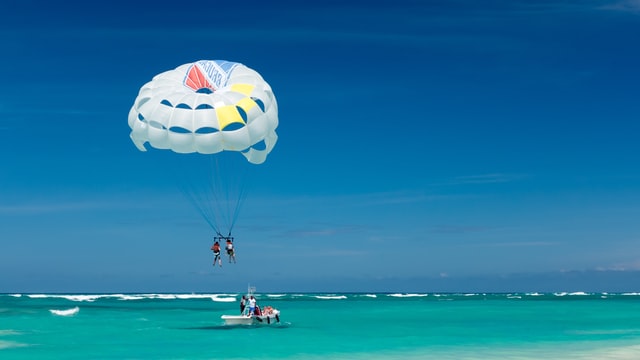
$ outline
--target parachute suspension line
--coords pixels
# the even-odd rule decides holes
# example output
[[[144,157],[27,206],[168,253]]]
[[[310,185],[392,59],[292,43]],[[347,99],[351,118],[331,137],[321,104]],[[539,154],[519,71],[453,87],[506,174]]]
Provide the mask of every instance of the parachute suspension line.
[[[215,198],[211,203],[215,207],[217,216],[216,222],[221,231],[228,231],[228,236],[230,236],[234,228],[244,201],[247,195],[246,186],[248,182],[248,170],[253,165],[248,163],[237,161],[239,159],[234,158],[235,154],[227,153],[221,156],[211,157],[211,163],[210,168],[212,169],[211,182],[215,187],[211,192]]]
[[[216,221],[220,228],[220,230],[228,229],[230,225],[229,215],[231,212],[229,208],[230,198],[230,187],[232,182],[227,179],[234,174],[223,174],[223,170],[231,172],[231,170],[223,166],[220,162],[220,157],[210,157],[211,161],[210,168],[212,172],[210,175],[211,185],[210,193],[212,194],[212,198],[210,204],[214,210]]]
[[[209,190],[208,185],[204,185],[206,186],[198,193],[200,195],[199,202],[200,205],[208,219],[214,226],[213,228],[217,233],[220,229],[220,224],[218,220],[217,221],[217,216],[215,210],[212,206],[212,195]]]
[[[247,194],[247,185],[248,177],[246,167],[245,169],[245,173],[242,177],[243,181],[241,182],[239,192],[233,213],[232,217],[231,224],[229,231],[230,236],[238,217],[243,204],[246,198]]]
[[[184,176],[181,182],[181,190],[187,199],[214,232],[221,237],[228,231],[227,237],[230,237],[242,203],[245,197],[243,172],[243,168],[236,161],[226,162],[218,156],[200,157],[200,164],[196,168],[204,177],[189,178],[190,171],[179,172]],[[205,179],[203,183],[196,179]]]
[[[231,218],[229,233],[230,231],[230,234],[233,229],[238,218],[243,200],[245,196],[244,189],[245,184],[247,180],[244,173],[239,176],[238,180],[237,193],[235,199],[235,203],[233,206],[233,210],[234,211],[230,212]],[[243,169],[239,169],[240,172]]]
[[[193,171],[185,170],[180,173],[183,177],[181,189],[185,196],[209,226],[217,234],[221,234],[224,229],[224,225],[221,221],[223,211],[219,206],[220,202],[219,185],[223,184],[218,167],[214,166],[213,157],[203,157],[197,156],[200,158],[199,165],[195,167],[197,171]],[[204,172],[204,178],[197,174],[200,172]],[[202,179],[207,180],[203,182],[197,179]]]
[[[231,200],[231,188],[233,185],[235,175],[232,168],[230,168],[221,164],[221,157],[215,157],[216,169],[216,182],[219,186],[218,194],[222,197],[218,202],[220,211],[224,219],[225,230],[230,228]],[[222,174],[223,169],[230,173]]]
[[[216,227],[215,222],[213,222],[211,217],[207,210],[201,205],[201,201],[195,198],[194,191],[188,191],[185,187],[181,187],[181,190],[184,195],[207,223],[216,233],[220,233],[219,229]]]

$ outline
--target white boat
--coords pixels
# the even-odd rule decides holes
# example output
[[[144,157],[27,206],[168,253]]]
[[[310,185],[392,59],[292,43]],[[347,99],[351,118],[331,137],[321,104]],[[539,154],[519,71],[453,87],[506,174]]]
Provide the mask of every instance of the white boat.
[[[246,306],[243,313],[239,315],[222,315],[221,318],[225,321],[225,325],[252,325],[267,324],[265,325],[275,324],[280,322],[280,311],[270,306],[265,306],[262,308],[256,304],[256,308],[253,314],[250,313],[249,306]],[[249,287],[247,297],[248,300],[255,293],[255,287]]]
[[[279,323],[280,319],[279,320],[280,313],[278,309],[273,309],[271,313],[267,314],[251,315],[247,314],[235,315],[222,315],[221,318],[225,321],[225,325],[243,325],[274,324]]]

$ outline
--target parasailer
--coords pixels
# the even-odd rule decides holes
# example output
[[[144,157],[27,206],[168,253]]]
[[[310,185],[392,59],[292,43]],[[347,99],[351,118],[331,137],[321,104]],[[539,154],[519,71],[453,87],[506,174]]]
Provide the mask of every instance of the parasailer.
[[[235,251],[233,243],[233,238],[231,237],[227,237],[226,240],[226,248],[227,254],[229,258],[229,262],[233,262],[236,263],[235,255]]]
[[[222,267],[222,262],[221,258],[220,245],[216,238],[216,240],[211,248],[214,254],[214,258],[213,265],[214,267],[216,264],[216,262],[218,262],[220,267]]]
[[[192,165],[188,154],[194,154],[208,159],[208,165],[193,165],[194,172],[200,172],[207,166],[213,172],[203,177],[211,183],[198,189],[194,186],[184,186],[183,191],[220,240],[230,240],[231,249],[227,248],[228,259],[235,261],[235,251],[231,235],[245,194],[244,184],[247,179],[238,180],[246,171],[237,171],[240,162],[255,165],[263,164],[277,142],[278,110],[276,99],[271,88],[258,72],[240,63],[221,60],[199,60],[159,74],[141,88],[128,115],[128,124],[131,129],[130,138],[140,151],[147,151],[146,144],[153,148],[184,154],[181,163]],[[233,166],[229,168],[222,167],[224,153],[234,155],[241,154],[247,161],[238,156],[227,160]],[[177,172],[175,168],[168,167],[168,172]],[[229,190],[234,186],[238,187],[234,190]]]

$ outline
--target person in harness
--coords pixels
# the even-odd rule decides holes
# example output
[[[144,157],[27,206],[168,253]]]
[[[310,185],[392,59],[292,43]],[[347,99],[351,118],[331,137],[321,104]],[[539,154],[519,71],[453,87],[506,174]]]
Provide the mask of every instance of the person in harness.
[[[216,261],[218,262],[220,267],[222,267],[221,254],[220,249],[220,245],[218,241],[216,240],[211,248],[214,254],[214,258],[213,265],[214,267],[216,265]]]
[[[227,237],[226,240],[226,248],[227,254],[229,257],[229,262],[231,263],[233,260],[233,263],[236,263],[235,254],[235,250],[233,244],[233,238],[229,237]]]

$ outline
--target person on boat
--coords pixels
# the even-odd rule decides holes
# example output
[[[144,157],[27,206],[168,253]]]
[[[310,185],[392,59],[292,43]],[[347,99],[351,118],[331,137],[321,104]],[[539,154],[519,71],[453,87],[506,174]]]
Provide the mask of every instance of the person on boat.
[[[256,306],[256,299],[253,297],[255,296],[250,296],[249,301],[249,313],[250,315],[254,315]]]
[[[216,260],[218,262],[220,267],[222,267],[221,254],[220,249],[220,245],[218,241],[216,240],[211,248],[214,254],[214,259],[213,266],[217,265],[216,264]]]
[[[243,295],[240,302],[240,312],[241,314],[244,313],[244,310],[246,306],[246,300],[247,300],[245,295]]]
[[[229,257],[229,262],[231,263],[233,259],[233,263],[236,263],[234,246],[233,245],[233,240],[232,242],[231,238],[227,238],[226,244],[226,248],[227,254]]]

